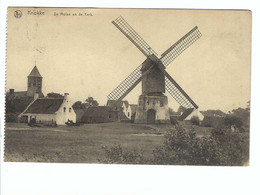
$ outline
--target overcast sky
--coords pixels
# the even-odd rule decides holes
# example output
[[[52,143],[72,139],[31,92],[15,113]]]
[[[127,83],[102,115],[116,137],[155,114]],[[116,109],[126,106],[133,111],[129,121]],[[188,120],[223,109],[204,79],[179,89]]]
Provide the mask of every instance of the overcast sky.
[[[201,110],[212,109],[219,109],[226,111],[239,107],[245,107],[247,102],[250,98],[250,67],[251,45],[251,13],[247,11],[169,10],[159,10],[89,9],[44,9],[10,8],[8,14],[7,53],[7,74],[6,90],[13,88],[17,91],[24,91],[27,87],[27,77],[34,66],[35,62],[43,78],[43,91],[45,95],[50,92],[64,93],[68,92],[74,101],[83,101],[89,96],[93,96],[102,105],[106,104],[108,94],[119,84],[139,65],[145,60],[145,57],[111,22],[121,15],[141,36],[159,55],[195,26],[199,27],[202,37],[186,50],[165,69],[179,84],[197,104]],[[126,98],[131,103],[137,103],[138,97],[141,93],[140,83]],[[167,92],[169,99],[169,105],[176,110],[178,106],[173,99]],[[21,18],[14,17],[14,10],[19,10],[23,13]],[[44,15],[33,15],[32,11],[44,12]],[[70,16],[60,16],[61,12],[70,14]],[[84,16],[85,13],[93,16]],[[59,16],[54,16],[55,11]]]

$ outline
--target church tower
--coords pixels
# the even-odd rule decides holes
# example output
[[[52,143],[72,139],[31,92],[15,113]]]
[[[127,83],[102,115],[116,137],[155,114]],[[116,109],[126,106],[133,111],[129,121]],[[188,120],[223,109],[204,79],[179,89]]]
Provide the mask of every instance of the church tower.
[[[35,93],[38,93],[40,98],[44,96],[42,92],[42,77],[39,72],[38,67],[37,69],[36,64],[33,69],[27,78],[28,78],[27,89],[27,96],[29,96],[33,97]]]

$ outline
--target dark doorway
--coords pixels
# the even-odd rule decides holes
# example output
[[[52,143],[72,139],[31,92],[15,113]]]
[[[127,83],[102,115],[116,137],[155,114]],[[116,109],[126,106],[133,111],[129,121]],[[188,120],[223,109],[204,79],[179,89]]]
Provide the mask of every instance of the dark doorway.
[[[147,112],[147,123],[151,124],[152,122],[152,124],[155,123],[156,111],[153,109],[149,109]]]

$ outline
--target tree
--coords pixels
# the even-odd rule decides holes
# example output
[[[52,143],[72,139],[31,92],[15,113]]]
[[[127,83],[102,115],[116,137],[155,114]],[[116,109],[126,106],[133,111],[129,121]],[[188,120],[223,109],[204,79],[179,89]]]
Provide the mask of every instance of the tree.
[[[87,107],[96,106],[100,105],[99,104],[96,100],[95,101],[93,97],[88,97],[85,101],[86,108]]]
[[[192,121],[190,122],[194,125],[198,125],[196,126],[200,125],[200,121],[198,117],[197,116],[193,116],[190,121]]]
[[[58,93],[50,92],[52,93],[48,93],[47,96],[47,98],[63,98],[64,96]]]
[[[173,109],[169,107],[169,113],[170,115],[174,115],[179,114],[173,110]]]
[[[246,108],[236,108],[238,109],[233,109],[232,111],[232,115],[236,117],[241,119],[244,125],[248,127],[250,122],[250,109]]]
[[[72,106],[74,110],[77,109],[84,109],[85,107],[82,103],[81,101],[77,101],[72,105],[74,106]]]
[[[231,126],[235,126],[235,127],[240,129],[242,127],[243,123],[243,122],[241,118],[234,115],[229,115],[225,117],[224,120],[224,124],[229,128],[231,128]]]
[[[186,108],[182,106],[179,107],[177,112],[180,114],[180,113],[184,113],[186,110]]]

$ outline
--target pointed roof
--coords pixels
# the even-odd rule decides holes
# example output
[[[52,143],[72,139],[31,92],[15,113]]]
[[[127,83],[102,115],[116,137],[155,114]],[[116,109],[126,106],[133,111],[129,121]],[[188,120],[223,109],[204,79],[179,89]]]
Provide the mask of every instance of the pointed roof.
[[[39,71],[37,67],[35,66],[37,65],[35,65],[28,77],[41,77],[42,79],[42,76],[41,76]]]
[[[59,109],[62,104],[64,100],[63,98],[44,98],[40,98],[36,100],[26,109],[27,110],[23,113],[43,114],[54,114]]]

